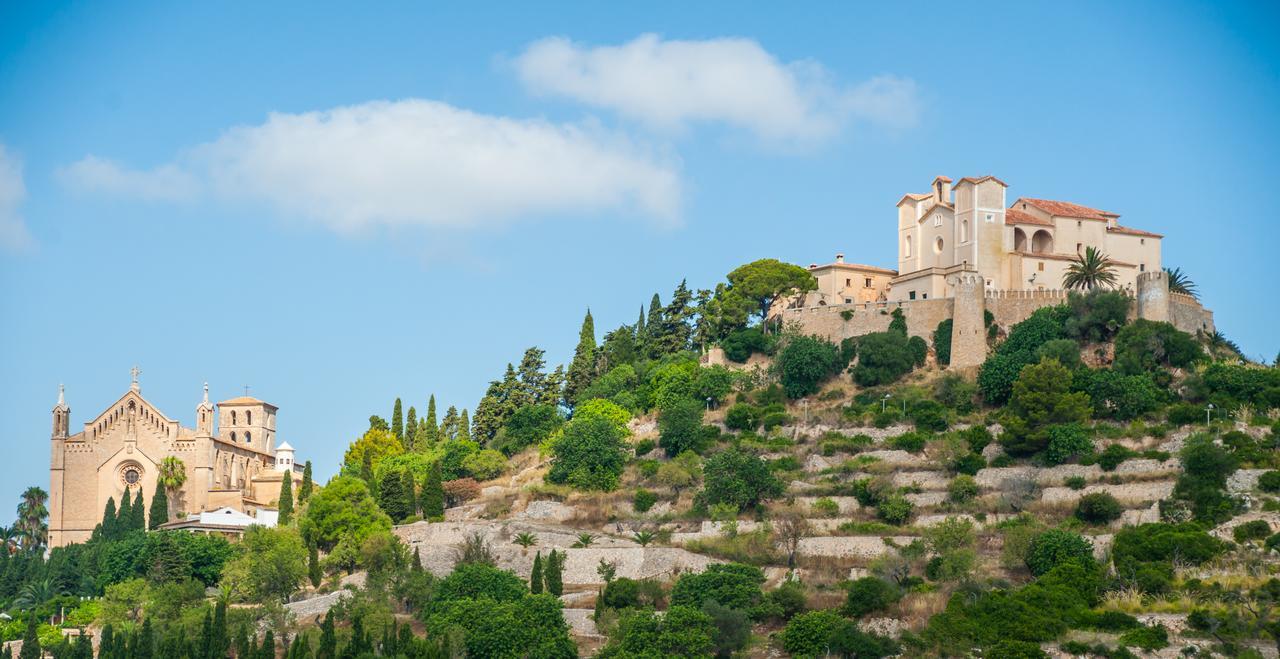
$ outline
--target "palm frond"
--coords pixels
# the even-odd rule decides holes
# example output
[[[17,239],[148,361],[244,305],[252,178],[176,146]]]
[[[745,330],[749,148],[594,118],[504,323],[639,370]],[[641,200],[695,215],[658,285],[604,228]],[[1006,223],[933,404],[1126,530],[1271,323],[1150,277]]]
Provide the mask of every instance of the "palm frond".
[[[1197,286],[1191,278],[1179,268],[1171,268],[1165,267],[1164,269],[1167,275],[1169,288],[1170,293],[1178,293],[1190,296],[1199,300]]]

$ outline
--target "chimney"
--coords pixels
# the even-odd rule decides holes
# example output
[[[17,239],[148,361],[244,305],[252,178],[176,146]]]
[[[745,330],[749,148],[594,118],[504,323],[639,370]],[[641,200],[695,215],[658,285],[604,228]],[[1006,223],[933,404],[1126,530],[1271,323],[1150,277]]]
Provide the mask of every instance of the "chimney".
[[[837,253],[835,257],[835,262],[838,264],[842,264],[845,262],[844,259],[844,254],[842,253]]]
[[[937,176],[933,182],[933,195],[936,203],[951,203],[951,194],[952,180],[945,176]]]

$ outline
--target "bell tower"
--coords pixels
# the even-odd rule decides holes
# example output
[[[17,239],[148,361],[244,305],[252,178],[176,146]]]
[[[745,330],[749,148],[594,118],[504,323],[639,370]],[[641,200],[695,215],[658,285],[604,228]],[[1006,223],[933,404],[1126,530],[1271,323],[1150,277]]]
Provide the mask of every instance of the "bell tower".
[[[209,399],[209,387],[206,381],[203,390],[203,399],[196,409],[196,434],[200,437],[213,437],[214,408]]]
[[[66,440],[69,433],[69,427],[70,409],[65,400],[65,393],[64,386],[60,384],[59,389],[58,401],[52,411],[52,439],[57,440]]]
[[[65,477],[65,453],[69,430],[70,408],[66,403],[64,387],[60,383],[58,401],[52,411],[50,478],[50,494],[48,506],[49,518],[49,543],[51,547],[61,546],[63,542],[63,519],[64,497],[63,492]]]

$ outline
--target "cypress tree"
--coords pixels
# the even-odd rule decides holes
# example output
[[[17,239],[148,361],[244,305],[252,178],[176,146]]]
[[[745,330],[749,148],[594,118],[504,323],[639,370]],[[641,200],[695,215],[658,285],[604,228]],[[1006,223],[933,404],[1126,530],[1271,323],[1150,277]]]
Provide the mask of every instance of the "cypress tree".
[[[447,410],[440,424],[439,431],[437,435],[441,441],[451,441],[458,438],[459,417],[455,406],[450,406]]]
[[[438,428],[436,406],[436,402],[433,393],[429,398],[426,422],[426,440],[429,445],[434,445],[438,440]]]
[[[418,511],[415,483],[412,473],[407,467],[401,473],[402,488],[405,494],[406,517],[410,517],[416,515]]]
[[[426,480],[423,485],[420,499],[423,518],[429,520],[438,519],[444,515],[444,493],[442,483],[441,467],[440,460],[436,460],[430,466]]]
[[[394,403],[391,419],[391,430],[394,435],[403,442],[405,428],[404,428],[401,399],[397,397]]]
[[[404,491],[402,478],[393,472],[385,474],[380,483],[378,501],[380,505],[394,523],[398,523],[408,516],[406,495]]]
[[[308,570],[308,577],[313,588],[318,588],[321,582],[322,574],[318,556],[318,548],[314,542],[309,545]]]
[[[265,633],[263,638],[262,645],[258,653],[258,657],[262,659],[275,659],[275,647],[274,634],[272,630],[268,629]]]
[[[418,424],[416,417],[416,411],[414,406],[410,406],[407,412],[404,433],[402,440],[406,451],[413,450]]]
[[[278,501],[278,524],[285,527],[291,523],[293,511],[293,501],[291,481],[292,481],[292,476],[291,472],[284,472],[282,475],[281,486]]]
[[[107,659],[107,654],[113,646],[114,642],[114,630],[112,624],[108,623],[103,628],[101,632],[100,647],[101,652],[98,659]]]
[[[123,493],[121,503],[118,509],[114,525],[114,538],[118,538],[124,535],[131,530],[132,518],[132,504],[129,490],[126,487],[126,491]]]
[[[470,441],[472,436],[469,417],[467,409],[464,408],[461,412],[459,419],[458,432],[458,439]]]
[[[154,654],[154,633],[151,624],[151,618],[147,616],[144,620],[134,648],[133,657],[140,659],[151,659]]]
[[[246,657],[251,657],[254,649],[253,642],[249,634],[248,627],[242,623],[238,630],[235,645],[237,658]]]
[[[163,486],[158,482],[156,488],[151,504],[149,516],[149,529],[155,529],[160,525],[168,521],[169,513],[167,495]]]
[[[104,509],[103,519],[100,527],[102,537],[107,540],[115,539],[117,523],[117,511],[114,497],[110,497]]]
[[[423,567],[420,556],[420,548],[415,546],[413,555],[412,566],[412,571],[417,572],[421,572],[423,569]]]
[[[321,635],[316,655],[316,659],[336,659],[337,655],[337,643],[334,626],[332,609],[326,614],[321,626]]]
[[[544,568],[544,574],[545,588],[546,592],[558,597],[563,593],[562,571],[564,558],[564,553],[559,553],[553,549],[549,555]]]
[[[38,620],[34,612],[29,612],[26,629],[23,635],[23,644],[22,649],[19,655],[19,659],[40,659],[43,653],[40,644],[37,631]]]
[[[147,528],[146,523],[146,513],[141,484],[137,489],[135,500],[131,509],[130,526],[130,530],[144,530]]]
[[[309,498],[312,493],[313,487],[312,465],[310,460],[307,460],[304,465],[303,479],[300,485],[297,500],[299,504],[305,503]]]
[[[531,594],[539,594],[543,592],[543,563],[539,550],[535,556],[531,571],[529,586]]]
[[[216,657],[225,657],[230,645],[230,639],[227,624],[227,605],[225,601],[219,600],[215,607],[212,625],[208,645]]]
[[[571,406],[576,403],[578,394],[587,387],[595,376],[596,350],[597,346],[595,337],[594,322],[590,311],[588,308],[580,330],[578,343],[567,373],[564,391],[565,401]]]

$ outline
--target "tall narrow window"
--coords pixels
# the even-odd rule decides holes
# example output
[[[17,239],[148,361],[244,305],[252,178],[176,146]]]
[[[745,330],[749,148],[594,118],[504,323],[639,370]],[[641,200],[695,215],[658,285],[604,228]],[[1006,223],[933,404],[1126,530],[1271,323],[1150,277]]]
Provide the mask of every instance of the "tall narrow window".
[[[969,225],[967,219],[962,221],[961,226],[961,232],[960,241],[963,243],[969,241]]]
[[[230,441],[234,444],[237,440],[237,436],[235,432],[234,431],[230,433]]]
[[[252,415],[251,411],[246,411],[246,425],[252,425]]]
[[[912,255],[912,236],[907,236],[905,240],[904,251],[905,257],[910,258]]]
[[[231,415],[231,421],[232,425],[236,425],[237,423],[237,412],[232,410]]]
[[[252,440],[251,433],[252,432],[246,431],[244,436],[245,438],[244,440],[246,444],[251,444]]]

